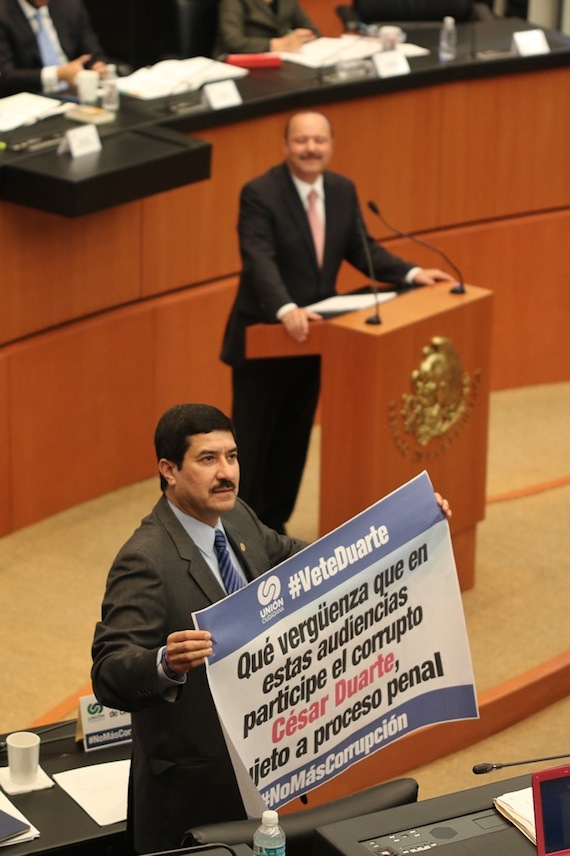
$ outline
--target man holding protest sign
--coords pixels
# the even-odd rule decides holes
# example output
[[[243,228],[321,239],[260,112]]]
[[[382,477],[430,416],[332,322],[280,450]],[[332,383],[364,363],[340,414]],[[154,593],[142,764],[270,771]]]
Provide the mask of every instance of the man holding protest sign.
[[[218,409],[201,403],[172,406],[159,420],[154,439],[163,496],[119,553],[111,569],[93,645],[93,689],[103,705],[132,712],[133,746],[127,827],[137,853],[179,848],[184,832],[193,825],[244,818],[244,808],[208,683],[204,663],[214,650],[210,632],[191,628],[193,612],[206,608],[300,551],[306,543],[269,530],[237,496],[239,483],[238,450],[232,422]],[[435,495],[444,513],[450,514],[447,502]]]

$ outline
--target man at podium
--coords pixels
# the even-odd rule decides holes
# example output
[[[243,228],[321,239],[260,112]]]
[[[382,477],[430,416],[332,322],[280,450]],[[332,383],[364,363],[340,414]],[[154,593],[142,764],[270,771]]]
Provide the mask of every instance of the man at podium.
[[[288,120],[284,135],[284,162],[246,184],[241,193],[238,227],[242,269],[237,295],[226,326],[221,359],[232,367],[233,399],[232,417],[239,442],[241,470],[240,497],[253,508],[265,524],[282,533],[293,510],[304,467],[320,387],[320,365],[318,356],[246,360],[245,352],[246,328],[257,323],[281,323],[296,342],[304,342],[309,335],[310,322],[321,317],[306,307],[335,293],[337,275],[344,259],[368,277],[373,271],[375,279],[391,284],[391,290],[413,285],[429,285],[439,281],[452,281],[452,277],[438,269],[423,269],[403,260],[384,249],[366,232],[354,185],[348,178],[327,170],[333,151],[333,130],[327,117],[317,112],[299,112]]]

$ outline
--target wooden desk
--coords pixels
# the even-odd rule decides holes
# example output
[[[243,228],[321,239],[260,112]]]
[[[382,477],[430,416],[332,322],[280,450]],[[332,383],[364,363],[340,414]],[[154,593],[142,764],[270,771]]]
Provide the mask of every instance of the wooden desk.
[[[228,411],[230,406],[229,372],[217,357],[240,266],[236,230],[239,191],[245,182],[280,160],[283,123],[290,110],[302,105],[326,110],[336,128],[333,168],[354,178],[362,200],[375,199],[391,222],[436,243],[456,262],[468,280],[495,292],[491,389],[567,380],[570,372],[570,339],[565,331],[570,299],[566,276],[570,266],[570,148],[567,143],[570,115],[569,43],[555,35],[556,50],[546,57],[474,63],[467,54],[470,36],[462,30],[462,57],[454,68],[442,69],[429,57],[411,61],[413,75],[397,81],[372,81],[328,88],[300,67],[254,72],[240,84],[245,95],[243,108],[172,119],[171,125],[213,145],[212,178],[72,220],[7,202],[0,203],[0,481],[7,486],[0,499],[0,534],[10,532],[70,506],[151,475],[155,471],[151,443],[156,420],[165,408],[181,400],[206,400]],[[513,23],[510,18],[476,30],[479,45],[508,46]],[[441,265],[437,256],[400,239],[388,239],[389,248],[422,265]],[[341,272],[339,291],[362,285],[362,277],[347,269]],[[387,230],[367,212],[371,233],[387,239]],[[62,478],[60,449],[76,464]],[[156,104],[150,107],[149,121],[165,117]]]

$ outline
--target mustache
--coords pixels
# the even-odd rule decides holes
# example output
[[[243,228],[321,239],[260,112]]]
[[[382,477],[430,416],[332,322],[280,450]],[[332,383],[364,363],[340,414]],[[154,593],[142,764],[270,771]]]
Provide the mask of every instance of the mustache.
[[[230,489],[234,490],[236,487],[235,481],[223,479],[218,482],[218,484],[213,487],[211,492],[215,492],[219,490],[223,490]]]
[[[322,158],[323,157],[319,154],[315,153],[307,153],[303,155],[301,155],[301,159],[304,160],[321,160]]]

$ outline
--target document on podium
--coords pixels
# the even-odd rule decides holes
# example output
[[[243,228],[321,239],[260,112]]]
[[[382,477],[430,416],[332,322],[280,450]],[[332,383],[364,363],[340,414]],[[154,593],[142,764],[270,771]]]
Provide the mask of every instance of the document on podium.
[[[397,296],[397,292],[378,292],[376,296],[373,292],[369,292],[361,294],[355,294],[335,295],[310,305],[305,308],[328,317],[332,316],[374,307],[377,303],[383,303],[393,299]]]

